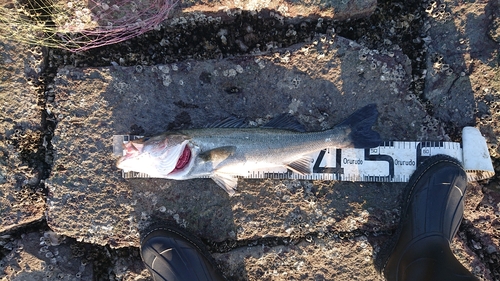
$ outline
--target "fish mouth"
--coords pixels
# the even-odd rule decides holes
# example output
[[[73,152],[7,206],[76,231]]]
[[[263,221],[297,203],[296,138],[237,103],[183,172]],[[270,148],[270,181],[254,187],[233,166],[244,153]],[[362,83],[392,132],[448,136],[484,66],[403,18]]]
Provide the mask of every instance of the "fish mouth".
[[[184,148],[177,161],[175,168],[168,174],[172,174],[178,172],[182,170],[190,163],[191,157],[192,155],[191,150],[187,144],[184,147]]]

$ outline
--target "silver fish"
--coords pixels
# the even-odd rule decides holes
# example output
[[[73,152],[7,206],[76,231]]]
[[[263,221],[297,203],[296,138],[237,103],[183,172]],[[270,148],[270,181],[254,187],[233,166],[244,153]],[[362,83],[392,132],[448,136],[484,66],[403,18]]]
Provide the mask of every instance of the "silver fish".
[[[125,155],[118,160],[117,167],[126,171],[142,172],[154,177],[180,180],[209,177],[230,194],[234,194],[237,184],[237,176],[245,176],[249,170],[265,168],[285,167],[299,174],[307,174],[312,172],[311,167],[312,160],[308,154],[330,147],[340,148],[355,147],[364,148],[377,147],[381,142],[379,134],[371,129],[378,115],[375,103],[359,109],[344,121],[331,129],[317,132],[303,132],[303,126],[286,116],[280,116],[272,120],[263,127],[255,128],[242,127],[242,121],[234,118],[225,120],[206,128],[198,129],[191,129],[167,132],[157,136],[144,138],[128,142],[124,146]]]

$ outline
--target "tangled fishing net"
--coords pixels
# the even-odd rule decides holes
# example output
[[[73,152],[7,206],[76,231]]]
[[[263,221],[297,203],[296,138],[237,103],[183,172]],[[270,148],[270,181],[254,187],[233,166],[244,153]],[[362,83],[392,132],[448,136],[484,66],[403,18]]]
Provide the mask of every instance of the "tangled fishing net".
[[[65,49],[74,52],[79,52],[124,41],[142,34],[158,27],[167,17],[177,0],[74,0],[70,1],[64,0],[0,0],[0,40],[6,39],[31,44]]]

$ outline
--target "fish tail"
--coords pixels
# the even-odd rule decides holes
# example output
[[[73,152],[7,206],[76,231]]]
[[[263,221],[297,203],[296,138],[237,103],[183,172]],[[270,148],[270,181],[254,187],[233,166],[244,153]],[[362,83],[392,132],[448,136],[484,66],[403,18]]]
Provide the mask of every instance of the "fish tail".
[[[350,128],[349,138],[354,148],[370,148],[378,146],[382,143],[379,133],[372,130],[372,126],[373,126],[377,119],[378,113],[377,109],[376,104],[370,104],[353,113],[346,119],[341,123],[337,126]]]

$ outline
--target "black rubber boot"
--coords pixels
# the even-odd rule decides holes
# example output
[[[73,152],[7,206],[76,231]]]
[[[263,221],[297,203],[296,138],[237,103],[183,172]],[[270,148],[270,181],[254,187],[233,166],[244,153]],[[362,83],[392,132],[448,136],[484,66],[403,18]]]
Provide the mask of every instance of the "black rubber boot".
[[[226,280],[218,269],[213,259],[206,249],[201,241],[180,228],[170,225],[160,227],[156,227],[146,234],[141,243],[141,256],[143,261],[153,277],[155,281],[165,280],[170,281],[199,281],[203,280],[224,281]]]
[[[466,174],[458,160],[441,154],[430,158],[420,166],[412,176],[408,184],[403,203],[400,225],[392,245],[385,249],[385,253],[381,252],[381,266],[387,281],[432,280],[444,281],[449,280],[478,280],[466,269],[460,263],[452,253],[450,247],[450,243],[457,231],[463,216],[464,197],[467,183]]]

